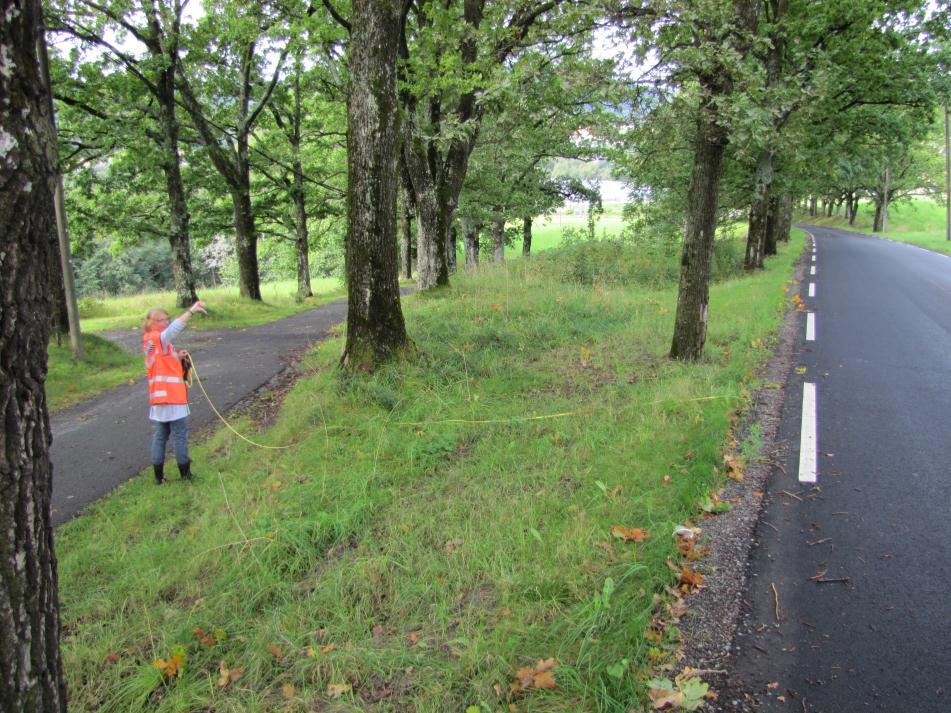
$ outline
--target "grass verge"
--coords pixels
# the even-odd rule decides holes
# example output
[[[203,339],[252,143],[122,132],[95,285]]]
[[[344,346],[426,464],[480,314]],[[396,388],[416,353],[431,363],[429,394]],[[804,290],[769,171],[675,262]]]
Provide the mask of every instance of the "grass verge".
[[[951,254],[951,244],[946,239],[945,216],[945,207],[931,199],[918,198],[911,201],[904,201],[891,206],[889,212],[889,229],[884,233],[873,233],[874,207],[867,203],[861,203],[856,219],[855,225],[850,226],[845,218],[835,218],[800,216],[802,222],[883,237],[920,246],[937,252]]]
[[[45,384],[48,406],[53,411],[67,407],[118,385],[140,377],[144,372],[141,357],[129,354],[125,350],[109,341],[90,334],[83,334],[84,362],[75,361],[67,338],[60,344],[50,342],[47,379]]]
[[[653,627],[665,588],[676,586],[674,526],[701,519],[710,494],[725,478],[723,450],[732,417],[746,402],[785,306],[784,288],[803,243],[799,235],[760,273],[720,283],[712,289],[707,353],[700,364],[688,365],[666,359],[676,297],[676,285],[568,286],[529,266],[455,278],[453,288],[409,298],[404,307],[416,350],[410,359],[349,381],[335,371],[342,340],[327,340],[311,353],[273,428],[257,438],[287,450],[258,450],[222,431],[194,451],[196,484],[155,486],[141,477],[57,532],[65,655],[71,704],[78,711],[508,711],[629,711],[643,703],[650,670],[676,661],[677,627]],[[615,527],[646,529],[644,542],[611,534]]]

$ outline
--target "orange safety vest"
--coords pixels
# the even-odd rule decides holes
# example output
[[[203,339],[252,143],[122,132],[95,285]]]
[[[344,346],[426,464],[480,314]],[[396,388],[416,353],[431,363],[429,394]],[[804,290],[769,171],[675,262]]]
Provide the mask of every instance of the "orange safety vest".
[[[183,375],[183,367],[175,349],[169,344],[165,353],[162,349],[160,331],[153,331],[143,335],[142,345],[148,378],[150,405],[173,404],[188,404],[187,390]],[[153,345],[150,352],[149,344]]]

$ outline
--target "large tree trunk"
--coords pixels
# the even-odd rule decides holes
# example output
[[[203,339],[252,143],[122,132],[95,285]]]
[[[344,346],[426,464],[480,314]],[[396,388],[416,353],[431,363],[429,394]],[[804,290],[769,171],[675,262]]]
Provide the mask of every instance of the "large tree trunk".
[[[294,148],[298,153],[294,163],[294,187],[292,193],[295,215],[295,239],[297,270],[297,287],[296,302],[302,302],[306,299],[313,296],[309,266],[309,235],[304,194],[302,165],[299,157],[299,146]]]
[[[0,120],[3,154],[0,158],[0,233],[3,237],[3,250],[0,254],[0,410],[4,415],[3,447],[0,451],[0,621],[0,710],[4,713],[52,713],[66,710],[66,693],[59,647],[60,624],[51,509],[50,425],[44,387],[50,331],[49,266],[52,234],[55,230],[53,206],[56,146],[48,94],[44,90],[36,51],[42,12],[39,0],[0,0],[0,43],[6,71],[0,71]]]
[[[458,191],[454,185],[448,185],[445,177],[441,178],[439,186],[435,181],[426,154],[428,150],[424,141],[413,137],[408,130],[404,139],[404,157],[416,204],[417,230],[417,283],[421,291],[449,284],[449,269],[447,255],[447,244],[449,240],[449,232],[458,199]]]
[[[454,222],[449,231],[449,239],[447,243],[447,258],[448,268],[450,273],[455,273],[457,268],[458,229]]]
[[[177,306],[185,308],[197,301],[197,295],[191,261],[189,228],[190,220],[187,206],[185,189],[180,168],[181,161],[178,140],[178,124],[175,115],[174,92],[174,80],[171,76],[168,81],[167,93],[167,106],[160,106],[162,167],[166,180],[166,189],[169,202],[169,233],[168,238],[173,258],[172,264]],[[163,105],[165,102],[166,94],[163,92]]]
[[[771,186],[773,178],[772,151],[766,149],[760,154],[755,173],[755,191],[750,211],[746,249],[744,265],[747,270],[751,270],[763,267],[763,260],[766,242],[767,217],[771,195]]]
[[[793,197],[789,194],[784,194],[781,199],[781,220],[779,228],[779,240],[783,242],[789,242],[790,238],[792,224],[793,210]]]
[[[532,237],[533,218],[529,216],[523,217],[523,234],[522,255],[527,257],[531,255]]]
[[[400,215],[400,262],[403,273],[406,279],[412,279],[412,214],[404,194],[404,199]]]
[[[764,256],[771,256],[777,254],[780,227],[781,223],[780,212],[780,198],[772,194],[769,201],[764,234],[763,253]]]
[[[692,174],[689,192],[687,220],[681,265],[677,308],[670,357],[693,362],[701,357],[705,343],[707,329],[710,275],[720,178],[727,137],[725,131],[714,115],[713,98],[708,95],[703,102],[698,120]]]
[[[809,199],[809,217],[817,217],[817,200],[816,196],[812,195]]]
[[[235,250],[239,272],[239,294],[243,297],[261,301],[257,248],[257,237],[251,201],[249,184],[244,186],[232,188],[231,193],[236,234],[235,241]]]
[[[466,272],[472,272],[478,269],[479,263],[479,237],[480,227],[474,219],[470,218],[462,218],[462,225],[465,260],[465,268]]]
[[[400,0],[353,0],[352,5],[352,30],[350,46],[350,94],[348,100],[348,231],[346,247],[346,263],[348,290],[347,340],[340,366],[353,370],[368,369],[403,349],[408,342],[400,302],[396,237],[397,157],[397,124],[396,63],[400,30]]]
[[[876,196],[875,201],[875,210],[873,222],[873,232],[882,232],[882,202]]]
[[[468,163],[478,137],[482,110],[477,104],[475,90],[458,95],[454,111],[457,135],[450,140],[444,149],[438,145],[443,142],[431,137],[433,129],[441,131],[441,116],[445,110],[438,97],[428,99],[422,107],[420,101],[408,91],[402,94],[406,117],[404,124],[403,156],[416,201],[417,217],[417,283],[421,291],[449,284],[447,242],[468,167]],[[464,0],[462,19],[467,28],[460,41],[460,56],[464,67],[471,67],[478,58],[477,36],[486,0]],[[431,127],[420,126],[422,108]],[[406,42],[400,48],[401,58],[406,58]],[[460,126],[469,130],[460,132]]]
[[[309,265],[309,235],[308,231],[301,152],[301,136],[302,106],[300,80],[302,64],[298,53],[295,68],[293,85],[294,93],[294,108],[290,138],[292,153],[294,158],[293,173],[293,187],[291,195],[295,213],[295,241],[297,264],[297,276],[298,288],[295,300],[299,303],[313,295]]]
[[[504,263],[505,259],[504,255],[505,241],[505,221],[502,219],[497,219],[493,221],[492,237],[493,251],[493,262],[497,264]]]
[[[178,70],[178,27],[181,9],[177,8],[178,14],[173,18],[168,33],[163,28],[162,21],[154,4],[145,4],[148,32],[146,46],[152,58],[160,68],[156,82],[144,84],[157,100],[159,131],[153,136],[161,153],[160,161],[166,181],[166,191],[169,203],[169,231],[168,238],[173,258],[172,264],[177,306],[185,308],[197,301],[197,296],[190,252],[190,217],[188,211],[184,184],[181,173],[181,157],[179,147],[179,135],[180,127],[176,113],[176,94],[175,83]]]
[[[720,73],[700,75],[701,100],[698,112],[692,173],[688,196],[687,217],[681,266],[677,308],[670,354],[671,358],[690,361],[699,360],[702,355],[707,331],[710,275],[722,163],[728,137],[717,103],[732,92],[732,82],[725,69]],[[758,0],[733,0],[733,17],[742,34],[735,48],[742,57],[748,50],[748,40],[742,36],[756,28]]]

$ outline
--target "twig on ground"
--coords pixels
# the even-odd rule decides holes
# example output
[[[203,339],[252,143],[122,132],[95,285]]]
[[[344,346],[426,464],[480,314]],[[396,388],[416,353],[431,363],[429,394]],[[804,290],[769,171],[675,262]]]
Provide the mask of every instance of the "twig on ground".
[[[782,489],[781,493],[791,497],[801,502],[803,501],[802,498],[795,494]]]
[[[775,614],[777,623],[781,623],[780,607],[778,590],[775,583],[771,583],[772,589],[774,594],[775,604]]]

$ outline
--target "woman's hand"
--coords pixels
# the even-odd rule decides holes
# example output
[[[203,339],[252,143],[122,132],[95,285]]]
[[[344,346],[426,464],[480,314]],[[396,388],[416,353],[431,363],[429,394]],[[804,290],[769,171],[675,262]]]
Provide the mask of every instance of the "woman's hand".
[[[196,312],[200,312],[207,315],[206,307],[204,301],[198,300],[189,308],[189,312],[193,314]]]

